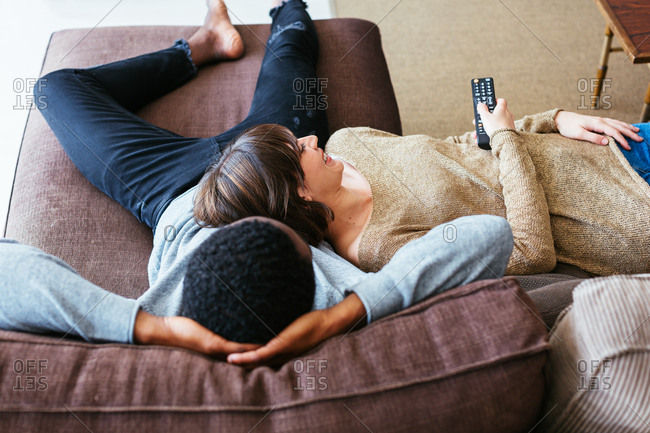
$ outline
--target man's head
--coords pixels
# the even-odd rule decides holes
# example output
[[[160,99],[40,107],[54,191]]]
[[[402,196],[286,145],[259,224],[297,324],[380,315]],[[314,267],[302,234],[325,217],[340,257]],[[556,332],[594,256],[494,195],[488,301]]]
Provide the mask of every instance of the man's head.
[[[204,241],[191,256],[184,280],[181,314],[194,320],[216,333],[229,340],[246,343],[266,343],[298,317],[311,310],[314,297],[315,283],[310,250],[307,244],[289,227],[275,220],[252,216],[219,229]]]

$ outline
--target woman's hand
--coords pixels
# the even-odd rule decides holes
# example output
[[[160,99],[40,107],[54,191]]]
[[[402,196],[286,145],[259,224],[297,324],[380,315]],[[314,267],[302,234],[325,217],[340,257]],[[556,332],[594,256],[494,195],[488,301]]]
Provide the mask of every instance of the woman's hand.
[[[569,138],[588,141],[600,145],[608,145],[608,138],[598,134],[602,133],[612,137],[625,149],[630,151],[630,147],[624,136],[631,138],[636,141],[644,141],[636,132],[640,129],[629,124],[614,119],[583,115],[564,111],[559,111],[556,116],[555,121],[557,128],[561,135]]]
[[[485,132],[491,137],[494,132],[499,129],[506,128],[515,129],[514,117],[507,108],[507,100],[498,97],[496,106],[491,114],[486,104],[480,102],[477,106],[477,110],[481,118]],[[473,137],[476,141],[476,134],[474,131]]]
[[[226,340],[193,320],[185,317],[163,317],[155,316],[141,310],[137,313],[134,329],[134,342],[141,344],[161,345],[187,348],[211,356],[223,359],[229,354],[253,350],[261,346],[254,344],[242,344]]]
[[[312,311],[298,318],[276,337],[258,349],[243,353],[233,353],[226,358],[229,363],[251,368],[261,364],[269,364],[273,365],[280,364],[311,349],[332,336],[349,331],[357,326],[365,323],[364,318],[366,314],[365,308],[357,295],[353,293],[346,297],[342,302],[328,309]]]

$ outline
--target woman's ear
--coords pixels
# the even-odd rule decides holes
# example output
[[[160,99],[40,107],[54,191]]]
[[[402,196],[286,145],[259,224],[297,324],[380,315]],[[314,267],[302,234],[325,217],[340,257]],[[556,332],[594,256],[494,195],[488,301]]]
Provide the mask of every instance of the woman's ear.
[[[309,192],[307,188],[302,186],[299,186],[298,189],[298,193],[301,198],[307,201],[313,201],[312,197],[309,194]]]

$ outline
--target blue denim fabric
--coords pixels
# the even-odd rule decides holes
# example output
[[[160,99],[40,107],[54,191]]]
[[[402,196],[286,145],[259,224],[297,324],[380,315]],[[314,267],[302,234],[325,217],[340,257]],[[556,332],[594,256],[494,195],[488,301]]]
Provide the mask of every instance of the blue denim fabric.
[[[650,123],[640,123],[633,125],[640,128],[639,135],[644,138],[644,142],[639,142],[629,139],[627,140],[631,148],[630,152],[621,148],[621,151],[632,167],[646,182],[650,183]]]
[[[273,19],[271,33],[259,75],[251,108],[245,120],[231,129],[211,138],[183,137],[145,121],[134,114],[137,109],[180,86],[196,76],[196,68],[191,60],[188,44],[180,39],[170,48],[136,57],[87,69],[66,69],[55,71],[41,78],[35,87],[35,100],[46,102],[39,108],[69,157],[90,182],[124,206],[141,221],[154,228],[163,211],[174,198],[196,185],[211,162],[219,158],[224,147],[246,128],[265,123],[276,123],[287,127],[298,137],[314,134],[318,136],[320,147],[329,139],[329,129],[324,105],[310,111],[296,104],[296,100],[309,101],[319,100],[321,89],[316,86],[295,86],[295,80],[316,80],[315,66],[318,55],[318,40],[313,23],[301,0],[290,0],[270,12]]]

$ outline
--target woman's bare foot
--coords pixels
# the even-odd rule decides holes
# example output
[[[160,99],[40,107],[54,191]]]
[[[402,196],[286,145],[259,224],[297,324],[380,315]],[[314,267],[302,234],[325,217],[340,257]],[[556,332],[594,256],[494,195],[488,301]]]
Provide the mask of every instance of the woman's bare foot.
[[[222,0],[208,0],[208,12],[204,24],[188,41],[190,47],[192,60],[197,67],[203,64],[219,60],[231,60],[236,59],[242,56],[244,52],[244,45],[239,32],[235,29],[230,20],[227,9]]]

